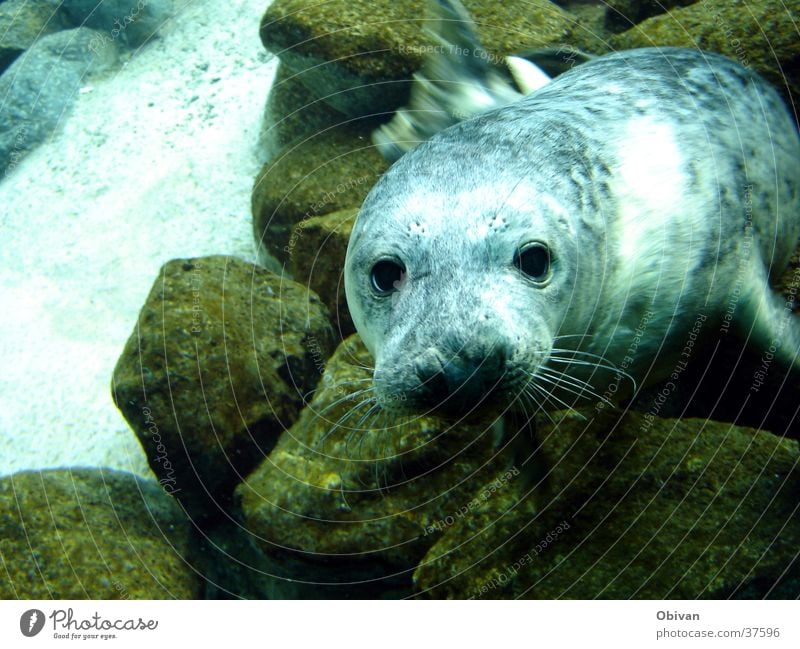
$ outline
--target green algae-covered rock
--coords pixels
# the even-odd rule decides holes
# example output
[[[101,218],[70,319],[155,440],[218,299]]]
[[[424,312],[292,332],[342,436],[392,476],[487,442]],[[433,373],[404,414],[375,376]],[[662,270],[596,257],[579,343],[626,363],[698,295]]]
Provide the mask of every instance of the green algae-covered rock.
[[[0,581],[0,599],[188,599],[200,596],[199,578],[187,563],[191,525],[176,502],[164,493],[157,483],[124,472],[102,469],[61,469],[23,472],[0,479],[0,560],[4,568]]]
[[[335,110],[302,82],[303,72],[295,73],[281,63],[278,68],[268,96],[261,136],[261,146],[268,159],[273,157],[278,150],[294,141],[341,124],[348,120],[342,114]],[[374,121],[364,126],[363,134],[368,135],[374,125]],[[356,131],[361,126],[348,121],[348,127]]]
[[[323,364],[334,345],[327,310],[316,295],[305,287],[234,257],[216,256],[167,262],[153,287],[115,369],[113,379],[113,399],[140,439],[152,468],[167,491],[173,493],[194,516],[218,515],[226,510],[235,485],[269,453],[281,432],[294,422],[304,402],[304,395],[313,389],[321,375]]]
[[[275,0],[262,18],[260,34],[265,47],[280,57],[281,61],[296,72],[305,71],[301,81],[343,114],[354,117],[392,111],[407,101],[411,76],[418,69],[431,43],[422,29],[428,18],[425,0],[339,0],[323,3],[306,0]],[[555,4],[545,1],[533,3],[500,3],[481,0],[467,0],[465,4],[477,26],[481,41],[491,55],[498,58],[528,49],[539,48],[563,42],[575,19]]]
[[[42,36],[59,31],[64,28],[64,22],[60,13],[53,5],[33,3],[28,0],[8,0],[0,4],[0,74],[4,71],[14,60]]]
[[[266,554],[284,569],[278,576],[296,581],[285,585],[292,596],[333,597],[408,595],[412,570],[458,511],[469,504],[478,485],[491,481],[510,459],[491,428],[478,422],[449,426],[431,417],[403,418],[379,413],[369,390],[371,358],[356,336],[344,341],[330,361],[319,393],[261,466],[238,488],[247,527]],[[297,582],[314,582],[303,591]]]
[[[292,274],[296,281],[311,288],[327,306],[331,313],[339,334],[342,339],[356,332],[350,315],[344,290],[344,264],[348,243],[358,210],[352,208],[304,220],[295,226],[291,239],[295,244],[292,249],[290,264]]]
[[[359,207],[366,195],[378,178],[389,166],[366,135],[356,133],[344,128],[333,128],[294,142],[278,152],[258,175],[252,192],[252,206],[255,239],[263,246],[265,252],[284,264],[288,263],[295,245],[303,245],[303,241],[293,241],[291,235],[293,228],[304,220],[342,209]]]
[[[517,480],[499,495],[494,508],[461,518],[430,551],[415,573],[416,588],[426,596],[464,598],[660,598],[800,597],[800,568],[796,561],[800,538],[797,504],[800,491],[800,453],[797,442],[754,430],[702,420],[662,420],[632,413],[618,421],[611,412],[589,422],[571,414],[556,425],[540,425],[540,472],[530,488]]]
[[[613,38],[612,43],[618,50],[657,45],[662,46],[694,47],[722,54],[760,73],[774,84],[787,97],[792,96],[796,102],[800,95],[800,72],[796,63],[800,53],[800,39],[797,34],[797,14],[784,0],[702,0],[691,6],[673,9],[669,15],[656,16]]]

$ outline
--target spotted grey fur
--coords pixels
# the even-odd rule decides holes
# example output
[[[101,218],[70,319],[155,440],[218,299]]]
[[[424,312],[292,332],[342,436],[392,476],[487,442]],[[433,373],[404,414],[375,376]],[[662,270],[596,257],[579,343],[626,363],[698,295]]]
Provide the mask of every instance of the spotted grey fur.
[[[450,127],[402,157],[373,188],[360,210],[348,248],[345,275],[348,304],[358,331],[375,359],[374,388],[380,401],[420,411],[431,408],[458,414],[484,398],[499,406],[532,401],[549,408],[603,395],[624,373],[626,389],[617,385],[615,397],[671,374],[694,331],[723,331],[727,311],[744,337],[798,368],[799,326],[768,282],[784,270],[800,236],[800,142],[795,124],[776,91],[757,74],[719,55],[674,48],[650,48],[611,54],[578,66],[520,101]],[[534,285],[514,267],[515,252],[528,241],[541,241],[551,248],[552,274],[545,286]],[[390,295],[377,295],[369,275],[379,260],[393,260],[406,270]]]

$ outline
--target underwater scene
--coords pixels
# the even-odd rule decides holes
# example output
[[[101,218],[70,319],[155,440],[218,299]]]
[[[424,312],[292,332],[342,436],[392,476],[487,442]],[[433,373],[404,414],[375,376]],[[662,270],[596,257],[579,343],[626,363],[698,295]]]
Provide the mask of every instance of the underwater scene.
[[[799,0],[532,0],[0,0],[0,203],[3,238],[0,334],[0,599],[446,599],[695,600],[800,598],[800,43]]]

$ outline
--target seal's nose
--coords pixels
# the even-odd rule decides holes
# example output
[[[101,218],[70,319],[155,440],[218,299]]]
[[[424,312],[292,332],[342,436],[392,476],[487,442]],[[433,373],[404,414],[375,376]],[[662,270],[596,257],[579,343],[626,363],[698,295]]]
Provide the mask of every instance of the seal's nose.
[[[476,407],[484,400],[501,379],[504,369],[504,356],[498,347],[487,349],[480,345],[463,345],[455,352],[443,358],[437,349],[428,349],[415,360],[415,370],[420,382],[419,389],[424,401],[433,408],[448,414],[463,414]]]

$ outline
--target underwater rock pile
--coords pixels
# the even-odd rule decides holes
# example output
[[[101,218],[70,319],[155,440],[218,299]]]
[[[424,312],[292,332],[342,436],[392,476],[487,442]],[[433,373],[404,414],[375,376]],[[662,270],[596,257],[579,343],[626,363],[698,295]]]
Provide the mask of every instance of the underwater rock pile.
[[[796,598],[800,590],[800,567],[796,562],[800,523],[797,513],[800,490],[800,453],[797,442],[764,432],[701,419],[656,419],[652,424],[640,413],[609,413],[594,418],[588,413],[561,413],[554,423],[538,417],[537,437],[543,470],[536,483],[529,486],[514,478],[492,498],[492,507],[457,517],[452,527],[422,560],[414,575],[415,591],[426,597],[630,599],[759,598]]]
[[[797,436],[796,389],[778,367],[762,374],[767,385],[760,393],[743,396],[763,360],[728,340],[716,350],[699,350],[663,409],[659,385],[641,393],[630,412],[539,414],[534,435],[521,429],[514,444],[490,443],[485,427],[428,423],[428,434],[464,465],[443,465],[435,475],[419,474],[418,461],[428,468],[427,445],[408,455],[406,436],[420,421],[396,431],[359,400],[370,401],[356,386],[369,386],[369,358],[352,338],[328,362],[324,386],[270,455],[238,490],[246,523],[265,552],[286,568],[275,575],[287,580],[284,595],[320,596],[321,583],[327,584],[326,596],[389,595],[448,597],[786,597],[800,592],[792,545],[796,543],[797,441],[715,420],[736,417],[739,423]],[[386,7],[349,2],[330,14],[313,10],[311,2],[276,0],[261,23],[262,41],[282,62],[268,104],[265,140],[274,147],[273,156],[254,183],[255,238],[301,281],[315,286],[342,284],[344,233],[349,226],[348,195],[321,205],[318,197],[338,182],[343,187],[362,175],[371,129],[404,103],[410,79],[426,52],[423,3],[403,2]],[[737,38],[756,38],[750,12],[731,2],[721,25],[717,0],[695,2],[609,3],[603,19],[567,2],[524,9],[537,28],[502,31],[497,25],[522,24],[494,3],[466,2],[488,51],[500,56],[548,46],[602,53],[612,48],[658,45],[700,46],[736,58]],[[773,79],[795,58],[792,27],[784,24],[774,51],[779,63],[752,59],[755,68]],[[768,1],[747,4],[762,23],[791,20],[788,13]],[[347,323],[346,304],[326,290],[318,291],[340,321]],[[688,26],[703,25],[686,36],[679,17],[686,14]],[[708,377],[722,374],[736,379],[725,386]],[[777,287],[789,292],[791,267]],[[654,36],[642,37],[652,25],[663,25]],[[314,260],[297,269],[297,257]],[[440,487],[458,484],[458,495]],[[303,581],[317,583],[316,589],[302,589]],[[291,246],[283,245],[292,223]],[[375,177],[386,168],[376,161]],[[406,464],[410,483],[400,477]],[[373,474],[360,465],[372,461]]]
[[[483,481],[503,469],[506,449],[487,422],[449,424],[432,417],[421,417],[406,423],[393,421],[390,416],[367,419],[360,421],[377,404],[366,387],[371,379],[371,357],[356,335],[344,341],[328,363],[319,391],[292,427],[282,437],[268,459],[237,489],[246,525],[264,551],[282,568],[275,576],[282,579],[282,595],[294,597],[360,597],[410,594],[411,574],[437,538],[436,526],[470,498]],[[303,588],[304,579],[321,582]]]
[[[46,139],[70,110],[80,90],[94,77],[111,72],[127,48],[138,47],[154,36],[159,28],[173,13],[174,0],[106,0],[99,3],[95,0],[49,0],[39,3],[22,0],[7,0],[0,5],[0,103],[0,171],[7,175],[17,166],[26,153]]]
[[[195,598],[201,593],[201,580],[183,558],[189,552],[191,525],[176,502],[155,483],[121,471],[76,468],[60,470],[22,472],[0,479],[0,554],[4,567],[4,578],[0,579],[0,599],[186,599]]]
[[[798,495],[800,491],[800,453],[796,415],[796,389],[775,366],[763,373],[764,390],[747,398],[747,409],[729,407],[725,401],[740,401],[763,361],[732,340],[713,350],[699,350],[666,405],[659,384],[642,393],[626,412],[609,409],[537,413],[533,427],[509,417],[504,435],[490,421],[446,422],[433,417],[395,419],[370,391],[372,360],[354,330],[343,293],[342,271],[348,237],[361,200],[389,165],[372,146],[370,132],[405,102],[413,74],[432,44],[424,33],[424,2],[274,0],[260,24],[261,39],[282,62],[268,101],[261,139],[271,155],[253,184],[253,238],[262,247],[265,268],[226,256],[171,260],[156,279],[112,377],[113,398],[142,444],[159,483],[96,470],[22,474],[0,481],[1,556],[21,556],[12,566],[4,596],[113,596],[119,580],[129,597],[249,596],[290,597],[610,598],[797,597],[800,591]],[[565,2],[503,3],[466,1],[488,52],[497,57],[545,47],[601,53],[624,44],[698,45],[737,57],[730,34],[751,44],[753,66],[773,77],[796,56],[789,27],[775,35],[777,63],[757,58],[750,15],[735,1],[724,12],[719,2],[611,3],[602,15]],[[123,582],[114,571],[93,578],[107,551],[64,566],[61,540],[92,534],[94,525],[118,563],[127,566],[125,536],[138,548],[157,549],[168,540],[176,550],[162,552],[151,577]],[[96,495],[83,523],[74,518],[75,495],[67,480]],[[771,0],[747,3],[756,16],[789,19]],[[41,505],[44,484],[57,522],[24,516]],[[193,557],[208,582],[200,585],[180,557]],[[118,500],[125,513],[119,529],[108,522]],[[34,555],[21,545],[25,532],[33,539]],[[719,375],[731,375],[734,384],[719,385]],[[621,15],[634,27],[622,31]]]

